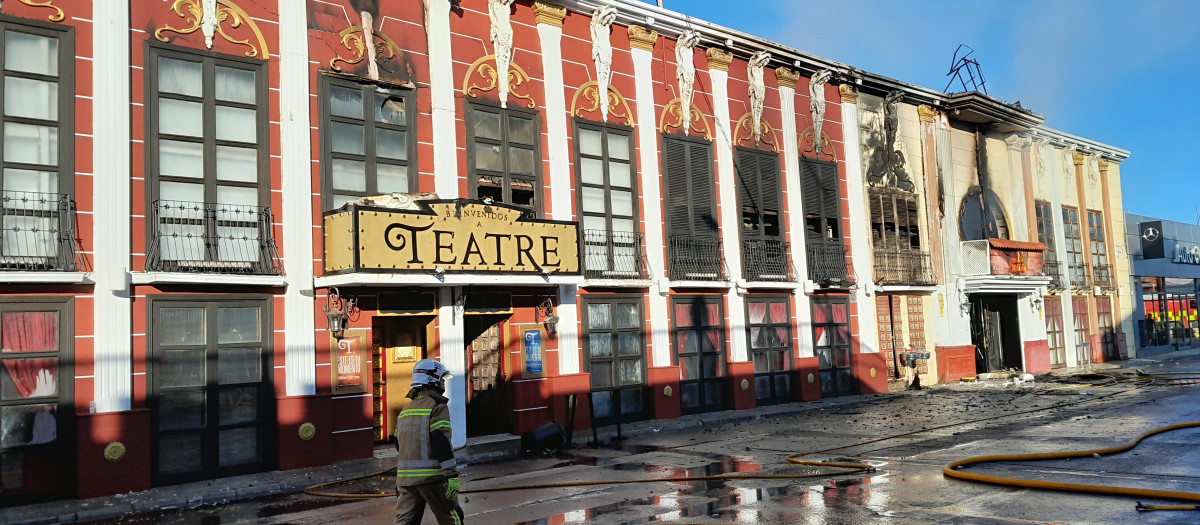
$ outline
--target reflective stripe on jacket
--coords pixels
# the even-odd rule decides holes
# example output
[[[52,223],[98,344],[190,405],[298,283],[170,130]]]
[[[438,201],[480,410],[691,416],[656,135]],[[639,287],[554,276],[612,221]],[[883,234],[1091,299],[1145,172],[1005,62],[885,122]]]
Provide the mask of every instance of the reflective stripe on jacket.
[[[397,460],[397,483],[403,487],[439,481],[458,476],[451,442],[452,432],[446,398],[427,390],[422,390],[398,416],[396,426],[398,455]]]

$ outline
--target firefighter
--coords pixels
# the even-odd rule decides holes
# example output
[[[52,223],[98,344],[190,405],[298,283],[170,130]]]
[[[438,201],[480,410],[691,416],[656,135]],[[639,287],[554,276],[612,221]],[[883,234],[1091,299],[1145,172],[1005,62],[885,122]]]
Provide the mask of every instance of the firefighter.
[[[424,358],[413,367],[412,386],[407,397],[413,400],[398,416],[396,426],[398,456],[397,463],[397,486],[396,525],[420,525],[426,505],[431,508],[439,525],[462,525],[463,512],[457,501],[459,482],[455,459],[451,443],[452,431],[445,393],[445,379],[450,373],[439,361]]]

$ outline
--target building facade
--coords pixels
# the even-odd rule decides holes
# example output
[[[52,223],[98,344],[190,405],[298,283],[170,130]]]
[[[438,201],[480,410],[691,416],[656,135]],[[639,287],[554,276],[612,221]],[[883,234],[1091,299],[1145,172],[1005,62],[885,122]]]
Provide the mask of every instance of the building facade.
[[[311,466],[370,456],[404,405],[413,361],[438,358],[454,373],[447,387],[457,448],[480,436],[520,434],[552,419],[585,427],[875,391],[914,373],[903,366],[906,354],[930,352],[915,371],[929,382],[1009,367],[1034,371],[1079,363],[1074,347],[1122,348],[1129,308],[1112,301],[1128,278],[1123,239],[1109,225],[1121,216],[1118,165],[1129,153],[1045,128],[1040,116],[977,94],[944,96],[636,1],[425,0],[421,2],[198,0],[72,3],[19,1],[1,7],[6,96],[3,186],[0,315],[3,504],[39,497],[82,497],[255,471]],[[1077,262],[1081,280],[1048,278],[1049,258]],[[1049,329],[1052,301],[1061,303],[1061,329]],[[1072,289],[1084,302],[1061,300]]]
[[[1126,213],[1126,235],[1132,268],[1131,286],[1134,311],[1132,317],[1136,336],[1130,339],[1139,356],[1148,356],[1193,347],[1200,341],[1197,326],[1197,280],[1200,276],[1200,227],[1195,225]]]

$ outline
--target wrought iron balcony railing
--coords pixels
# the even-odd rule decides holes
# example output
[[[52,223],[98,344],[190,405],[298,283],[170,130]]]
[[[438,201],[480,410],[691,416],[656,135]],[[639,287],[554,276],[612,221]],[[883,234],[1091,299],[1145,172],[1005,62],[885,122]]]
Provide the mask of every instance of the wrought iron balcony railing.
[[[62,194],[5,190],[0,193],[0,270],[37,271],[89,271],[87,260],[77,248],[78,242],[75,236],[75,205],[68,195]]]
[[[806,246],[808,271],[809,279],[821,285],[832,286],[847,286],[853,284],[852,274],[847,271],[846,250],[844,244],[840,242],[832,242],[828,243],[811,243]]]
[[[721,249],[721,240],[717,237],[682,235],[670,235],[668,241],[668,277],[673,280],[695,280],[710,281],[726,279],[725,267]]]
[[[1048,259],[1044,263],[1044,274],[1051,278],[1049,288],[1053,290],[1060,290],[1064,288],[1063,282],[1062,263],[1056,260]]]
[[[932,285],[936,284],[933,274],[931,258],[929,253],[920,251],[908,250],[876,250],[874,252],[874,279],[876,283],[886,285]]]
[[[1093,265],[1092,267],[1093,285],[1108,289],[1113,287],[1112,271],[1110,265]]]
[[[1086,264],[1081,262],[1073,262],[1068,265],[1069,278],[1071,282],[1071,286],[1076,289],[1085,289],[1093,286],[1092,280],[1088,274]]]
[[[789,244],[780,240],[757,239],[742,239],[742,258],[743,278],[748,281],[795,281],[793,266],[789,254]]]
[[[600,230],[586,230],[582,231],[585,276],[589,278],[608,279],[644,279],[648,278],[643,235],[639,232],[627,232]]]
[[[281,275],[282,271],[273,234],[271,208],[243,205],[158,200],[152,203],[149,223],[152,239],[146,262],[146,271],[167,271],[201,273]]]

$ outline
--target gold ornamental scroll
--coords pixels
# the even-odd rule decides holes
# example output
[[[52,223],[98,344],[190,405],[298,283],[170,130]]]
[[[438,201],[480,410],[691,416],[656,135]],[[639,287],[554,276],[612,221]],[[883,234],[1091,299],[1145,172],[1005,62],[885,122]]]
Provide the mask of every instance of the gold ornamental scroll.
[[[578,274],[580,270],[577,223],[523,218],[524,209],[504,205],[457,201],[418,201],[421,209],[414,211],[374,207],[351,206],[345,211],[326,215],[326,271],[403,272],[419,271],[438,272],[478,272],[556,274]],[[347,264],[347,252],[353,253],[356,264]]]

